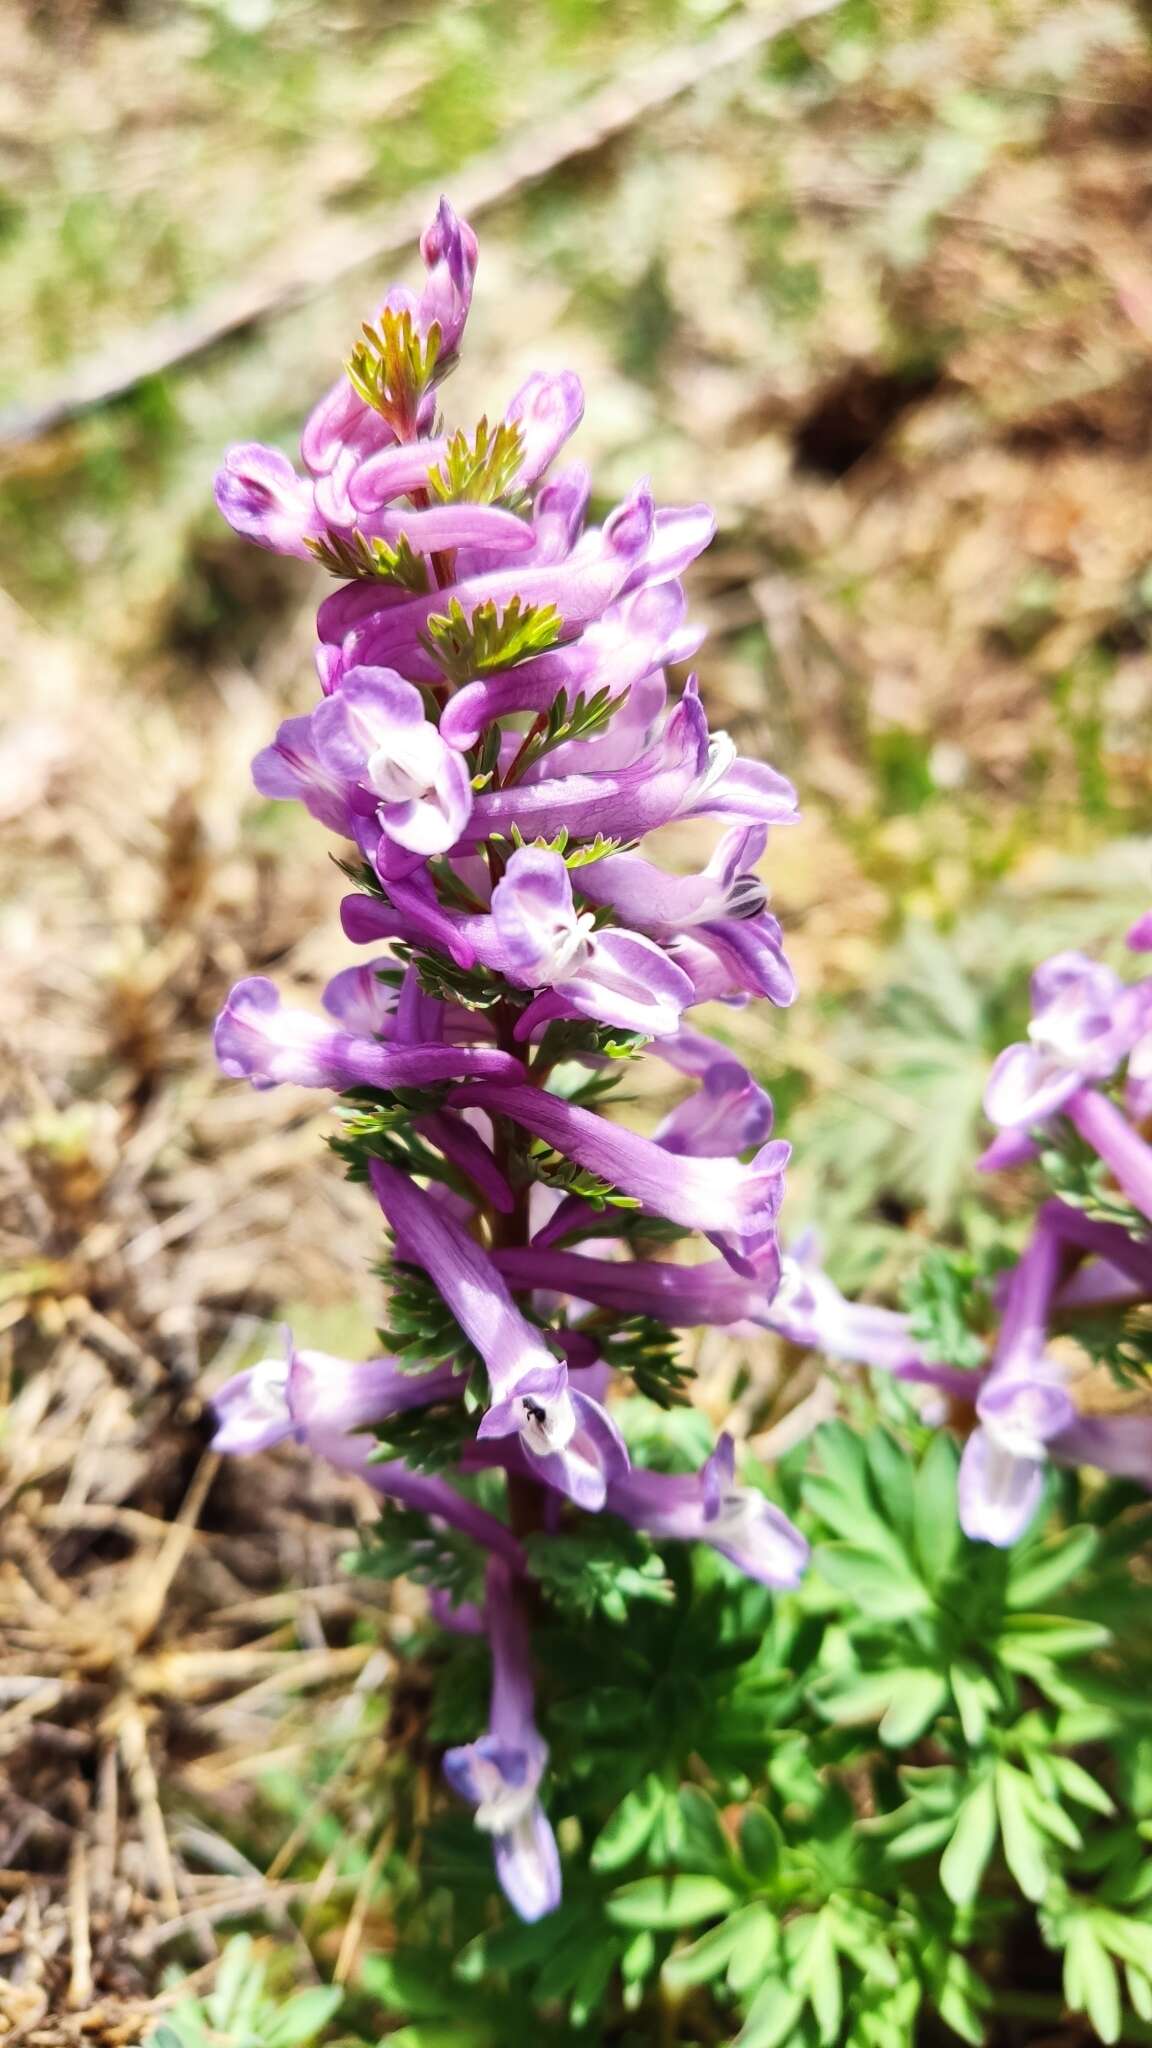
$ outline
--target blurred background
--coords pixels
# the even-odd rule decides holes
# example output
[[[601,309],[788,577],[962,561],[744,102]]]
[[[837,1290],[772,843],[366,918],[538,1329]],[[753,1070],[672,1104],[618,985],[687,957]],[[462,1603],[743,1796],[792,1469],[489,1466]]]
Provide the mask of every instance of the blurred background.
[[[214,515],[211,476],[230,440],[293,439],[444,190],[479,229],[482,264],[463,365],[445,394],[449,415],[468,423],[539,365],[577,368],[590,398],[578,443],[604,507],[646,472],[663,501],[713,500],[721,532],[690,584],[712,633],[698,664],[713,717],[799,784],[805,823],[775,839],[766,868],[802,986],[795,1011],[725,1021],[777,1097],[779,1127],[797,1144],[792,1221],[819,1220],[837,1277],[889,1297],[926,1235],[978,1236],[987,1195],[971,1177],[987,1061],[1018,1024],[1029,964],[1059,943],[1110,945],[1152,894],[1152,61],[1147,13],[1116,0],[813,0],[783,12],[702,0],[106,0],[10,1],[0,25],[0,649],[5,704],[1,752],[0,1491],[6,1559],[0,1578],[0,2015],[46,2042],[139,2026],[172,1955],[208,1969],[228,1915],[254,1911],[347,1977],[349,1899],[371,1930],[375,1766],[333,1788],[312,1717],[324,1698],[343,1742],[387,1745],[384,1636],[355,1622],[377,1596],[342,1577],[351,1495],[285,1460],[223,1473],[205,1453],[198,1390],[267,1345],[276,1319],[334,1350],[372,1344],[372,1220],[324,1152],[328,1113],[292,1090],[258,1098],[214,1078],[209,1025],[230,981],[248,968],[310,992],[345,957],[332,914],[343,885],[310,821],[254,797],[247,762],[281,717],[312,700],[311,623],[323,575],[244,546]],[[755,1425],[771,1436],[780,1361],[764,1357]],[[735,1384],[728,1356],[712,1361],[718,1411]]]

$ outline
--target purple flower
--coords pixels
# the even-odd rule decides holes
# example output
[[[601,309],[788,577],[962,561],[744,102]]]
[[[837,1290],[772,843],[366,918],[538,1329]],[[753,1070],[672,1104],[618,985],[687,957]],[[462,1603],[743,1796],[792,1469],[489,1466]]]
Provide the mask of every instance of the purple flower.
[[[579,639],[525,662],[511,670],[468,684],[454,696],[442,715],[440,731],[450,743],[463,751],[475,744],[493,720],[523,711],[547,712],[559,690],[589,695],[605,688],[616,699],[668,664],[690,658],[701,642],[703,631],[684,625],[685,599],[680,584],[668,582],[630,594],[608,608],[599,620],[585,628]],[[613,735],[616,718],[608,730]]]
[[[564,828],[574,840],[594,839],[598,834],[623,839],[637,838],[676,819],[708,771],[709,739],[707,724],[695,687],[691,684],[650,745],[628,767],[553,777],[480,794],[475,800],[468,836],[471,844],[495,834],[511,836],[514,826],[525,839],[553,835]]]
[[[290,461],[280,452],[252,443],[231,447],[215,480],[215,497],[219,511],[236,532],[263,548],[309,560],[308,538],[316,538],[322,529],[315,513],[312,488],[298,476]]]
[[[476,1826],[492,1836],[496,1873],[502,1889],[520,1918],[532,1922],[555,1910],[561,1900],[561,1869],[555,1840],[538,1795],[549,1752],[535,1724],[533,1686],[527,1629],[508,1573],[494,1558],[489,1566],[486,1584],[485,1622],[492,1654],[492,1687],[488,1730],[473,1743],[448,1750],[444,1758],[444,1773],[453,1790],[475,1808]]]
[[[921,1354],[911,1334],[908,1317],[900,1312],[847,1300],[820,1265],[814,1238],[808,1234],[796,1241],[790,1253],[782,1258],[780,1283],[762,1320],[791,1343],[821,1352],[828,1357],[899,1374],[921,1365]]]
[[[584,408],[584,392],[579,378],[572,372],[550,373],[537,371],[531,374],[508,405],[506,419],[519,428],[521,436],[521,458],[516,477],[517,484],[523,488],[535,483],[548,467],[580,423]]]
[[[536,1290],[565,1295],[576,1301],[608,1307],[624,1315],[647,1314],[672,1326],[729,1325],[745,1321],[766,1323],[776,1278],[775,1262],[767,1261],[763,1275],[751,1280],[736,1273],[724,1259],[691,1266],[654,1261],[611,1260],[542,1246],[538,1241],[529,1246],[499,1250],[492,1256],[498,1269],[515,1291]]]
[[[1132,951],[1152,951],[1152,909],[1137,920],[1129,930],[1126,936],[1126,943]]]
[[[1014,1543],[1031,1522],[1042,1495],[1048,1444],[1075,1421],[1075,1408],[1059,1381],[1059,1371],[1046,1359],[1047,1319],[1059,1272],[1060,1248],[1054,1232],[1042,1220],[1010,1279],[995,1354],[976,1400],[979,1425],[966,1444],[957,1481],[960,1524],[968,1536],[1004,1547]]]
[[[570,1012],[656,1036],[676,1029],[683,1006],[692,999],[691,982],[650,939],[618,928],[596,933],[591,913],[577,914],[569,872],[560,853],[537,847],[517,849],[492,894],[493,949],[488,955],[516,986],[561,991]],[[532,1024],[527,1012],[518,1035],[526,1035]]]
[[[301,800],[310,814],[327,827],[347,838],[353,838],[356,827],[353,806],[355,787],[343,773],[331,771],[322,761],[316,749],[312,715],[289,718],[280,724],[275,741],[256,755],[252,765],[252,779],[258,791],[269,798]]]
[[[362,584],[336,593],[321,606],[317,622],[321,639],[343,646],[342,667],[367,664],[393,667],[419,679],[438,680],[440,670],[422,642],[430,616],[443,613],[454,600],[469,622],[479,605],[491,604],[500,612],[515,600],[523,606],[555,606],[567,636],[598,618],[621,593],[632,569],[644,556],[652,531],[652,501],[647,485],[642,485],[595,531],[588,532],[565,559],[552,563],[535,561],[469,574],[433,593],[397,603],[381,600],[381,586]]]
[[[768,1140],[773,1126],[773,1105],[767,1093],[725,1047],[685,1026],[676,1033],[660,1038],[653,1049],[658,1056],[679,1070],[698,1077],[700,1086],[662,1121],[655,1134],[655,1141],[671,1152],[700,1156],[731,1156]]]
[[[250,1455],[290,1438],[340,1462],[339,1441],[405,1411],[462,1395],[463,1382],[448,1366],[424,1374],[410,1371],[388,1355],[356,1364],[315,1350],[297,1348],[286,1330],[284,1357],[268,1357],[228,1379],[212,1400],[216,1426],[211,1448],[227,1455]]]
[[[441,198],[436,217],[421,237],[420,248],[428,276],[416,310],[416,325],[426,336],[434,322],[439,327],[441,360],[457,352],[469,311],[478,256],[477,238],[469,225],[457,217],[446,198]]]
[[[286,1083],[341,1091],[361,1085],[385,1089],[425,1086],[471,1074],[514,1075],[523,1071],[518,1061],[494,1047],[458,1047],[441,1044],[388,1047],[335,1026],[303,1010],[283,1007],[276,985],[264,977],[248,977],[234,986],[215,1024],[214,1043],[219,1066],[230,1079],[245,1078],[261,1089]]]
[[[995,1062],[985,1091],[984,1108],[991,1121],[1003,1128],[1027,1129],[1064,1108],[1070,1098],[1084,1083],[1109,1078],[1121,1063],[1139,1031],[1141,1005],[1109,969],[1074,951],[1055,955],[1036,969],[1032,979],[1032,1017],[1026,1042],[1007,1047]]]
[[[735,1456],[731,1438],[724,1434],[700,1472],[694,1475],[664,1475],[635,1468],[609,1486],[608,1510],[656,1537],[709,1544],[749,1577],[773,1588],[793,1588],[799,1583],[808,1562],[809,1544],[784,1514],[756,1489],[734,1485]]]
[[[1084,1087],[1073,1094],[1064,1105],[1066,1114],[1080,1135],[1096,1152],[1130,1202],[1146,1217],[1152,1220],[1152,1149],[1133,1128],[1119,1108],[1098,1091]]]
[[[410,1470],[401,1460],[376,1460],[376,1442],[369,1427],[407,1410],[462,1396],[463,1380],[448,1366],[422,1374],[405,1371],[398,1361],[386,1356],[358,1364],[295,1347],[287,1331],[284,1357],[266,1359],[234,1376],[217,1392],[212,1404],[216,1426],[211,1448],[226,1455],[251,1455],[290,1438],[338,1468],[356,1474],[375,1490],[464,1533],[519,1572],[525,1568],[524,1552],[509,1530],[495,1517],[460,1495],[447,1481]]]
[[[516,1435],[531,1458],[533,1475],[593,1511],[603,1503],[607,1474],[628,1464],[619,1434],[599,1404],[569,1388],[567,1370],[516,1307],[494,1263],[460,1224],[402,1173],[378,1160],[369,1167],[373,1187],[397,1238],[397,1257],[423,1267],[433,1278],[444,1301],[485,1362],[494,1401],[477,1430],[482,1439]]]
[[[442,739],[436,727],[427,720],[420,691],[389,669],[352,669],[344,677],[339,691],[321,702],[312,715],[312,733],[317,759],[333,779],[340,779],[364,793],[386,837],[407,850],[423,856],[444,852],[459,838],[467,822],[473,797],[466,764]]]
[[[775,1140],[763,1146],[748,1166],[734,1160],[679,1158],[674,1162],[660,1145],[537,1088],[496,1085],[455,1090],[453,1100],[458,1106],[474,1105],[507,1116],[629,1197],[685,1228],[702,1230],[739,1272],[755,1274],[755,1257],[775,1243],[775,1224],[783,1189],[783,1173],[791,1147]]]
[[[397,991],[380,976],[397,964],[388,956],[382,956],[371,961],[354,965],[341,971],[326,984],[321,997],[324,1008],[347,1030],[357,1037],[387,1038],[392,1036],[396,1025]],[[427,1032],[424,1037],[434,1037],[436,1032]]]
[[[482,1418],[476,1435],[483,1441],[515,1436],[535,1461],[529,1470],[586,1511],[597,1512],[603,1507],[609,1482],[629,1469],[628,1454],[619,1432],[601,1403],[571,1386],[566,1364],[556,1360],[551,1367],[525,1373],[505,1400],[495,1402]]]
[[[726,834],[702,874],[674,877],[636,854],[615,855],[588,867],[580,886],[593,902],[611,907],[621,918],[665,943],[689,936],[725,969],[722,988],[708,993],[761,994],[782,1005],[794,999],[795,984],[784,954],[780,926],[766,910],[767,894],[753,867],[763,854],[768,831],[760,824],[735,829]]]

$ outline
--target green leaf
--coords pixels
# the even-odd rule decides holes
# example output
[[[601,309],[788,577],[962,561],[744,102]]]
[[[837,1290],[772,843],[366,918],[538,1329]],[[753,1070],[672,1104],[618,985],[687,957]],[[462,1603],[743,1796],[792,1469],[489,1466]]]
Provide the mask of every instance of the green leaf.
[[[1098,1623],[1042,1614],[1019,1613],[1014,1616],[1012,1626],[1001,1634],[997,1647],[1002,1662],[1010,1669],[1030,1674],[1040,1665],[1086,1655],[1104,1647],[1111,1641],[1111,1631]]]
[[[280,2009],[271,2025],[264,2029],[264,2039],[268,2048],[304,2048],[304,2044],[313,2041],[331,2019],[343,2002],[344,1993],[338,1985],[308,1987],[296,1993]]]
[[[1006,1859],[1010,1869],[1026,1898],[1036,1903],[1043,1898],[1050,1880],[1050,1870],[1044,1834],[1030,1811],[1027,1797],[1028,1781],[1012,1766],[1002,1763],[997,1766],[995,1777],[996,1799]]]
[[[949,1949],[941,1969],[931,1972],[931,1996],[941,2018],[950,2029],[975,2048],[982,2048],[988,2036],[984,2013],[990,2001],[988,1989],[961,1953]]]
[[[756,1989],[769,1970],[777,1967],[780,1950],[780,1926],[776,1915],[764,1904],[757,1902],[735,1917],[742,1922],[743,1938],[739,1947],[730,1960],[727,1973],[727,1985],[734,1996],[745,1998]]]
[[[879,1619],[903,1619],[930,1611],[932,1603],[925,1587],[903,1561],[849,1541],[819,1545],[813,1560],[820,1573],[837,1589],[849,1594],[866,1614]]]
[[[607,1916],[617,1926],[648,1930],[676,1930],[726,1912],[738,1899],[733,1887],[712,1876],[686,1874],[672,1877],[654,1876],[641,1879],[615,1890],[606,1901]]]
[[[826,1909],[807,1922],[800,1920],[791,1922],[787,1931],[790,1947],[794,1941],[799,1949],[792,1967],[792,1983],[797,1990],[805,1993],[816,2018],[822,2041],[830,2043],[836,2040],[840,2030],[843,2008],[841,1969],[830,1914]]]
[[[1052,1753],[1047,1760],[1062,1791],[1076,1802],[1104,1815],[1115,1813],[1115,1803],[1105,1789],[1086,1769],[1073,1759]]]
[[[688,1863],[693,1870],[721,1873],[731,1870],[734,1861],[732,1848],[714,1801],[699,1787],[687,1783],[680,1788],[677,1801],[677,1824],[673,1833],[676,1860]]]
[[[1082,1525],[1068,1530],[1055,1541],[1044,1548],[1027,1550],[1019,1561],[1010,1555],[1006,1604],[1013,1610],[1032,1609],[1060,1591],[1090,1563],[1099,1546],[1100,1533],[1090,1526]]]
[[[1127,1963],[1125,1970],[1125,1974],[1130,2001],[1134,2010],[1141,2019],[1147,2022],[1152,2020],[1152,1977],[1132,1963]]]
[[[995,1686],[989,1676],[970,1660],[960,1659],[950,1667],[949,1679],[966,1742],[973,1748],[982,1746],[987,1730],[989,1712],[995,1710],[998,1698]]]
[[[458,598],[452,597],[446,612],[428,615],[420,640],[448,681],[457,686],[513,666],[558,644],[563,622],[555,606],[524,604],[515,596],[501,609],[490,599],[478,604],[467,614]]]
[[[345,580],[381,581],[419,595],[428,591],[428,572],[424,557],[415,553],[406,534],[401,532],[394,546],[377,537],[367,537],[355,528],[349,537],[329,529],[323,538],[305,538],[305,545],[316,561],[331,574]]]
[[[688,1946],[674,1951],[663,1965],[662,1978],[674,1992],[710,1981],[720,1975],[744,1938],[747,1916],[759,1912],[759,1908],[750,1906],[711,1929]]]
[[[1064,1993],[1070,2007],[1087,2014],[1100,2040],[1111,2044],[1120,2037],[1121,2011],[1119,1980],[1115,1965],[1098,1937],[1088,1914],[1074,1918],[1068,1935],[1064,1958]]]
[[[523,436],[518,424],[503,419],[490,429],[487,416],[482,416],[471,439],[459,428],[448,440],[441,463],[428,471],[428,483],[433,496],[441,503],[466,502],[485,504],[507,501],[514,490],[523,452]]]
[[[592,1845],[589,1862],[594,1870],[609,1872],[619,1869],[639,1853],[651,1835],[660,1807],[670,1795],[662,1780],[654,1772],[623,1799]]]
[[[952,1438],[942,1431],[934,1436],[916,1474],[914,1490],[914,1523],[917,1554],[928,1583],[937,1586],[948,1572],[963,1541],[956,1512],[956,1477],[960,1454]]]
[[[885,1428],[873,1428],[866,1437],[866,1459],[885,1519],[904,1547],[912,1545],[914,1526],[914,1468],[908,1455]]]
[[[253,1969],[254,1946],[250,1935],[241,1934],[234,1937],[226,1947],[215,1977],[214,1988],[203,2004],[211,2025],[222,2032],[233,2026],[246,2006],[250,2012],[262,1994],[265,1976],[264,1965],[258,1961]]]
[[[879,1732],[881,1740],[891,1747],[902,1747],[916,1740],[933,1721],[947,1701],[948,1687],[942,1675],[936,1671],[911,1668],[897,1674],[898,1684],[891,1702],[880,1723]]]
[[[804,2008],[805,2000],[777,1978],[762,1987],[749,2011],[746,2021],[731,2048],[778,2048],[794,2030]]]
[[[989,1778],[981,1782],[967,1797],[960,1809],[951,1839],[940,1862],[940,1881],[949,1898],[958,1905],[966,1905],[974,1900],[997,1838],[997,1813],[993,1781]]]
[[[759,1882],[764,1883],[774,1878],[779,1868],[784,1839],[775,1820],[762,1804],[754,1804],[746,1809],[741,1819],[739,1837],[740,1854],[748,1870]]]

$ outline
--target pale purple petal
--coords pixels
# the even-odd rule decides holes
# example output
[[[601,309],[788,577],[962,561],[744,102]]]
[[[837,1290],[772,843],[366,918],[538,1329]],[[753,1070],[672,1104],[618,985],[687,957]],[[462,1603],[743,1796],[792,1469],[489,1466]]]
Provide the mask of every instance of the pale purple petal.
[[[500,1885],[513,1908],[523,1921],[532,1923],[556,1910],[561,1903],[562,1877],[559,1855],[553,1830],[538,1800],[513,1829],[493,1839],[495,1868]]]
[[[957,1486],[958,1513],[961,1527],[968,1538],[1006,1548],[1014,1544],[1030,1525],[1040,1505],[1044,1488],[1045,1462],[1040,1458],[1021,1457],[998,1445],[984,1428],[979,1428],[968,1438],[960,1463]]]
[[[214,482],[216,506],[233,529],[262,548],[308,560],[312,558],[305,541],[319,532],[311,487],[297,475],[290,461],[281,452],[255,444],[243,444],[229,449]]]
[[[537,481],[579,424],[584,410],[584,394],[579,378],[571,372],[550,373],[537,371],[531,374],[509,403],[506,416],[508,421],[519,426],[522,438],[522,456],[517,479],[523,486]]]
[[[287,1392],[288,1360],[281,1357],[269,1358],[229,1378],[212,1397],[210,1406],[215,1425],[210,1447],[219,1454],[245,1456],[261,1452],[291,1437],[294,1433]]]
[[[397,993],[395,987],[381,978],[382,971],[395,970],[397,964],[388,954],[373,960],[344,969],[328,981],[322,995],[323,1006],[347,1030],[359,1037],[392,1038],[396,1021]],[[424,1033],[426,1038],[436,1033]]]
[[[258,791],[269,798],[302,800],[309,813],[328,828],[346,837],[353,837],[354,780],[323,762],[317,752],[311,714],[282,721],[274,742],[256,754],[252,766],[252,779]]]
[[[1128,1122],[1123,1113],[1107,1098],[1095,1090],[1081,1089],[1066,1103],[1065,1112],[1081,1136],[1097,1153],[1129,1200],[1145,1216],[1152,1219],[1152,1150]]]
[[[275,984],[263,977],[250,977],[235,985],[215,1024],[214,1043],[221,1070],[230,1078],[245,1078],[259,1088],[286,1084],[342,1090],[360,1085],[389,1089],[427,1085],[469,1073],[523,1072],[518,1062],[494,1047],[456,1047],[435,1044],[402,1048],[382,1045],[338,1028],[305,1011],[283,1007]]]
[[[772,1244],[790,1146],[773,1140],[746,1166],[735,1160],[672,1159],[662,1147],[591,1112],[534,1088],[495,1085],[455,1091],[453,1101],[460,1107],[468,1104],[505,1114],[613,1186],[676,1223],[704,1230],[739,1271],[754,1271],[754,1253]]]
[[[1028,1129],[1057,1112],[1081,1084],[1079,1074],[1030,1044],[1018,1043],[1006,1047],[995,1061],[985,1088],[984,1109],[990,1121],[1005,1129]]]
[[[371,1181],[386,1217],[403,1244],[405,1258],[423,1267],[432,1277],[450,1311],[485,1360],[495,1399],[507,1398],[519,1380],[534,1369],[554,1373],[558,1363],[534,1328],[522,1317],[492,1261],[466,1231],[405,1175],[375,1159],[370,1166]]]
[[[698,1088],[663,1120],[655,1134],[655,1141],[673,1153],[701,1156],[730,1156],[763,1143],[771,1134],[773,1119],[772,1100],[742,1065],[732,1060],[718,1060],[704,1075]]]

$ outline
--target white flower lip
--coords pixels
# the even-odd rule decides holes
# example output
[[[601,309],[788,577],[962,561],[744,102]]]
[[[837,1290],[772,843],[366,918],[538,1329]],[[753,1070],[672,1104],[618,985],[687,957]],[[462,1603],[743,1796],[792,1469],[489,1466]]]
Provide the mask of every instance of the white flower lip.
[[[565,1449],[576,1432],[576,1417],[570,1397],[565,1393],[546,1402],[531,1394],[519,1396],[519,1404],[523,1418],[520,1433],[527,1448],[540,1457]]]

